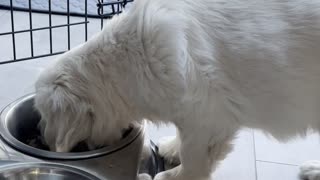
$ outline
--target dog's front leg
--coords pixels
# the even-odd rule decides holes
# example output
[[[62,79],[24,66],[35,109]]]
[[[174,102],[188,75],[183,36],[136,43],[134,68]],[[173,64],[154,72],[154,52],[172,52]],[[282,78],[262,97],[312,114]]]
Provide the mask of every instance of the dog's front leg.
[[[165,161],[171,165],[176,166],[180,164],[180,151],[181,141],[180,136],[178,130],[176,136],[166,137],[162,138],[159,143],[158,145],[159,147],[159,153],[165,160]]]
[[[224,132],[225,134],[217,136],[212,136],[213,129],[205,127],[201,127],[197,128],[195,128],[181,130],[179,134],[181,139],[180,154],[181,165],[178,166],[173,169],[163,172],[159,174],[155,177],[155,180],[209,180],[211,173],[215,168],[218,162],[223,159],[228,152],[230,152],[231,146],[229,142],[231,141],[233,136],[233,132]]]

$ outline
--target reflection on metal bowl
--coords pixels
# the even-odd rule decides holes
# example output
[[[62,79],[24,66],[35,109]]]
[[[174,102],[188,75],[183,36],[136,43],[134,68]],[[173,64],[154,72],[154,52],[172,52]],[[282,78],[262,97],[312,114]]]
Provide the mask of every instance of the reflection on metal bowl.
[[[76,168],[59,164],[43,163],[11,163],[7,165],[3,165],[0,169],[0,179],[9,180],[98,180],[100,179],[86,172]]]

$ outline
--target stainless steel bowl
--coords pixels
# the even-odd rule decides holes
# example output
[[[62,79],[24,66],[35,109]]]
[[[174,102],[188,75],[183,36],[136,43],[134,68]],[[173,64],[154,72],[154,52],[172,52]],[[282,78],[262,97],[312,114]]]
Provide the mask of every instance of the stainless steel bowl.
[[[23,97],[17,100],[8,106],[1,112],[0,118],[0,133],[2,141],[8,145],[8,149],[22,154],[26,157],[31,157],[35,159],[47,162],[52,162],[70,165],[89,170],[102,179],[119,180],[134,180],[140,170],[144,172],[148,171],[152,175],[157,172],[156,167],[155,154],[153,153],[142,159],[149,160],[148,162],[141,163],[141,154],[143,146],[144,134],[144,125],[133,125],[132,128],[122,140],[110,146],[91,151],[66,153],[51,152],[51,151],[35,148],[25,143],[26,138],[37,131],[37,125],[40,119],[39,113],[33,108],[34,100],[34,93]]]
[[[98,180],[100,179],[82,170],[69,166],[59,164],[45,163],[7,163],[0,168],[0,179],[5,180]]]
[[[71,153],[59,153],[41,149],[36,148],[26,144],[26,139],[34,134],[38,132],[37,125],[40,119],[40,115],[35,109],[33,105],[34,103],[34,95],[32,94],[24,97],[16,101],[7,107],[1,114],[1,118],[0,127],[1,137],[9,144],[13,147],[26,154],[37,157],[41,158],[52,159],[59,160],[57,159],[66,160],[76,160],[92,158],[101,156],[106,155],[121,149],[132,142],[141,134],[143,130],[143,126],[139,126],[137,125],[133,126],[129,133],[120,141],[111,146],[109,146],[99,149],[91,151]]]

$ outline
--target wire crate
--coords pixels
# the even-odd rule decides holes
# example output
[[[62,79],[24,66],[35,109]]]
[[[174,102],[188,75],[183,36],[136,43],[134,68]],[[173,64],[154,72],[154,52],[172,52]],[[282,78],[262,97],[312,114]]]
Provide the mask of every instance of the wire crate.
[[[10,29],[5,32],[0,32],[0,38],[4,36],[11,36],[10,39],[12,47],[10,59],[0,60],[0,65],[10,63],[28,60],[60,54],[72,48],[71,43],[71,38],[72,34],[71,27],[76,26],[83,26],[83,40],[84,42],[88,40],[88,25],[91,21],[96,20],[100,21],[99,25],[101,30],[104,24],[104,20],[122,12],[125,7],[130,4],[133,0],[76,0],[78,1],[70,0],[60,0],[59,7],[64,7],[60,10],[54,9],[54,5],[57,5],[57,0],[46,0],[45,6],[40,9],[36,7],[33,2],[34,0],[25,0],[25,4],[24,7],[15,6],[15,0],[5,0],[6,4],[0,4],[0,10],[8,11],[8,18],[10,18]],[[34,37],[36,32],[42,32],[47,30],[48,52],[35,53],[36,49]],[[62,50],[55,50],[53,40],[54,42],[53,35],[55,30],[61,28],[66,29],[67,37],[65,42],[66,48]],[[17,12],[24,12],[24,16],[28,19],[28,27],[23,29],[18,29],[15,22],[17,17],[15,17]],[[34,17],[38,13],[45,14],[48,22],[48,26],[36,27],[33,25],[35,20]],[[19,56],[17,54],[17,43],[25,49],[28,48],[29,55]],[[30,39],[22,44],[17,40],[17,36],[28,36]],[[54,16],[59,16],[65,19],[63,23],[53,23]],[[76,4],[80,10],[74,11],[71,7],[71,3],[75,3],[75,2],[80,4]],[[73,20],[74,17],[78,17],[76,21]],[[92,7],[96,8],[94,13]],[[90,12],[87,8],[90,7]]]

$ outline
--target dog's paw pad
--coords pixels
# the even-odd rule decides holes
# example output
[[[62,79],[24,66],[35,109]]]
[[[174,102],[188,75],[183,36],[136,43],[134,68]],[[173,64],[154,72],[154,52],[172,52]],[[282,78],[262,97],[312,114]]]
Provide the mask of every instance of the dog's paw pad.
[[[301,180],[320,180],[320,161],[309,161],[301,165],[300,170],[300,176]]]

